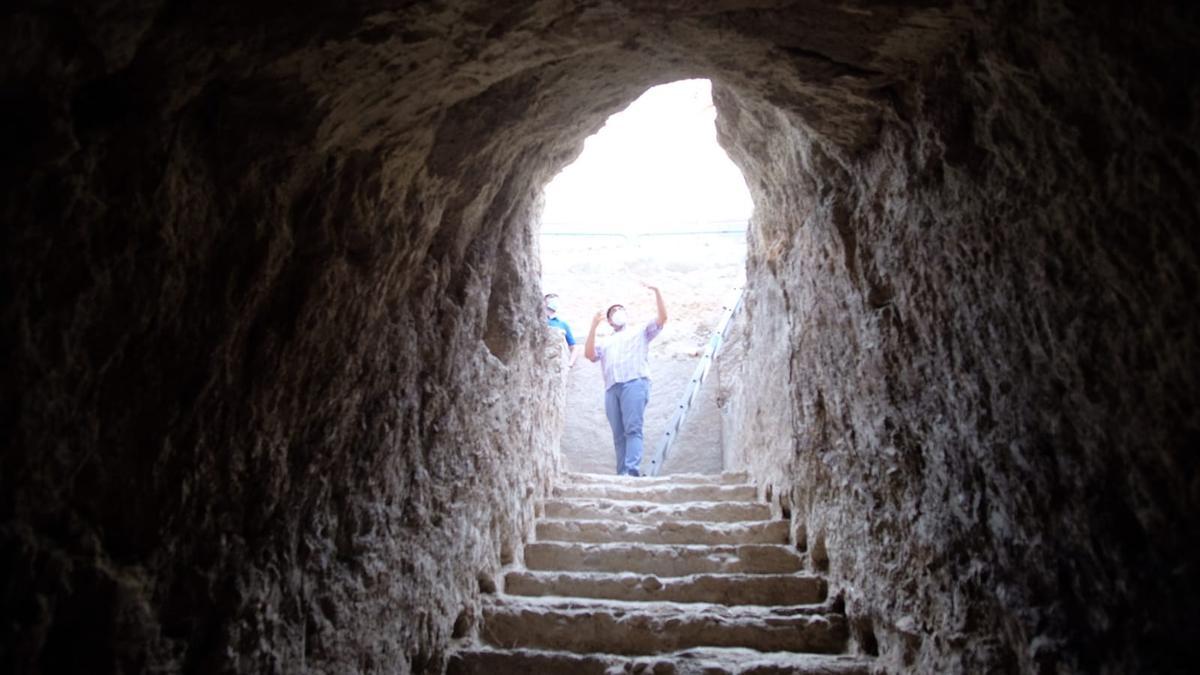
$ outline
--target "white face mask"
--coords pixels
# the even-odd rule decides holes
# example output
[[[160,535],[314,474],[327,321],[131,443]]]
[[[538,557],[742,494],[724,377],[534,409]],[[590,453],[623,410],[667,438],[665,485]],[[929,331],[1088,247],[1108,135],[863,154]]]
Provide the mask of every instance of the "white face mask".
[[[613,326],[618,328],[623,327],[626,323],[626,314],[624,309],[618,309],[611,314],[610,321]]]
[[[556,312],[559,306],[558,302],[558,298],[551,298],[546,301],[546,308],[552,312]]]

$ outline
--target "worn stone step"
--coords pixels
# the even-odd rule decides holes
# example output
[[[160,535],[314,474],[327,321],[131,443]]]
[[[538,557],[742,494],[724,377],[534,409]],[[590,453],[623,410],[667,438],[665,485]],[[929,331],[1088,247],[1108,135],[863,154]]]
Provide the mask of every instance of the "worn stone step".
[[[868,675],[872,672],[873,660],[844,655],[767,652],[738,648],[700,648],[648,656],[625,656],[613,654],[579,654],[571,652],[524,649],[500,649],[484,646],[456,650],[450,655],[447,675],[525,675],[531,673],[542,675],[608,675],[612,673],[651,673],[659,675]]]
[[[759,502],[733,502],[705,501],[665,504],[643,501],[604,499],[566,498],[553,498],[543,502],[544,515],[548,518],[583,520],[615,520],[644,524],[685,520],[696,521],[725,522],[764,520],[771,519],[770,505]]]
[[[536,523],[536,536],[539,541],[560,541],[594,543],[617,542],[635,542],[657,544],[782,544],[788,541],[790,524],[785,520],[720,523],[689,521],[640,524],[614,521],[543,519]]]
[[[827,591],[825,581],[818,577],[794,574],[698,574],[679,577],[667,577],[628,573],[554,572],[522,571],[509,572],[505,578],[504,591],[511,595],[579,597],[633,601],[662,601],[682,603],[744,604],[769,606],[774,605],[796,605],[824,602]]]
[[[742,484],[738,485],[640,484],[635,483],[627,485],[599,484],[585,484],[561,485],[554,487],[554,496],[569,498],[598,498],[620,500],[648,501],[659,503],[676,503],[700,501],[757,501],[757,493],[754,485]]]
[[[532,542],[525,546],[525,564],[530,570],[565,571],[626,572],[664,576],[681,576],[710,573],[771,574],[795,573],[803,570],[804,560],[797,552],[787,546],[758,544],[705,546],[701,545],[664,545],[617,543],[595,544],[559,542]]]
[[[735,472],[715,474],[706,474],[688,473],[651,477],[644,477],[621,476],[609,474],[565,472],[559,482],[565,484],[637,485],[641,486],[678,484],[733,485],[750,483],[749,474],[743,472]]]
[[[481,637],[487,644],[509,648],[520,647],[570,651],[579,653],[650,654],[700,647],[740,647],[765,651],[836,653],[844,650],[848,633],[844,616],[828,611],[828,607],[808,605],[781,607],[742,606],[733,607],[710,604],[690,604],[502,596],[484,604]]]

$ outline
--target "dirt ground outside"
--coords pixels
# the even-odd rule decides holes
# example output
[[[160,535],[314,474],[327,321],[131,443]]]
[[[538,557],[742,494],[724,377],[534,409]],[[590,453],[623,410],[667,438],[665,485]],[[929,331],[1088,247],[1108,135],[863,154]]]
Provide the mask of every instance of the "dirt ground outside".
[[[726,305],[734,301],[744,281],[745,234],[740,232],[719,234],[666,234],[631,236],[542,235],[543,291],[560,295],[559,317],[569,324],[580,346],[580,355],[568,375],[566,423],[560,447],[565,468],[572,471],[615,474],[615,455],[610,427],[604,412],[604,387],[599,365],[588,361],[581,352],[593,314],[617,302],[626,306],[631,325],[648,321],[655,315],[653,294],[639,284],[643,281],[660,287],[669,315],[668,323],[650,347],[651,391],[644,426],[645,447],[643,469],[654,453]],[[716,473],[722,471],[721,424],[714,380],[705,381],[660,474],[685,473]],[[598,329],[598,340],[612,333],[606,322]]]

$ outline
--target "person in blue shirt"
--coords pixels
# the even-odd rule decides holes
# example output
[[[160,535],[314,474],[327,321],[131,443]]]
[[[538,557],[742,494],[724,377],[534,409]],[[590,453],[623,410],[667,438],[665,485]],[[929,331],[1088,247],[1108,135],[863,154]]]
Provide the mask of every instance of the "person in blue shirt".
[[[556,316],[559,307],[557,294],[552,293],[544,296],[545,307],[549,326],[563,332],[570,354],[568,367],[573,366],[577,359],[579,350],[577,343],[569,326],[566,322]]]

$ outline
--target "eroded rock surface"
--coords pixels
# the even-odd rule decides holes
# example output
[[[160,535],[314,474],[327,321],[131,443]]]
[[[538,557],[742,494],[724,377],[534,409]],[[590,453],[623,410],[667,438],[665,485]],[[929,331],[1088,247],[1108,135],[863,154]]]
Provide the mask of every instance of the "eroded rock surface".
[[[774,545],[752,544],[694,546],[685,544],[648,547],[625,543],[589,543],[535,542],[525,545],[525,563],[529,569],[608,572],[630,572],[668,576],[715,573],[777,574],[798,572],[804,569],[804,560],[796,552]]]
[[[701,672],[711,675],[783,670],[790,662],[792,674],[822,672],[824,667],[866,670],[874,661],[864,657],[821,661],[812,659],[815,654],[845,654],[849,632],[841,593],[831,592],[822,576],[790,569],[763,570],[762,562],[801,562],[789,535],[790,522],[767,513],[765,517],[739,521],[667,521],[658,524],[654,536],[630,537],[628,517],[581,520],[579,532],[555,520],[538,518],[535,542],[524,546],[526,569],[517,564],[505,574],[503,589],[485,599],[478,631],[458,637],[447,670],[453,675],[490,669],[498,675],[522,673],[536,667],[538,672],[572,674],[608,663],[611,672],[640,672],[639,656],[656,656],[653,672]],[[575,556],[581,530],[592,541],[602,544],[601,555]],[[730,485],[731,475],[707,477],[691,476],[684,485]],[[657,486],[649,498],[670,504],[670,482],[651,479]],[[714,511],[720,497],[715,495],[695,504],[698,511]],[[643,511],[645,501],[615,499],[629,512]],[[723,539],[741,540],[740,546],[726,546],[709,535],[720,530]],[[606,476],[583,476],[579,483],[601,486]],[[756,532],[775,532],[769,544],[757,543]],[[686,654],[693,649],[708,652],[702,664]],[[745,502],[761,503],[752,490]],[[632,480],[627,477],[614,479],[618,485]]]
[[[748,465],[848,592],[849,629],[861,648],[896,666],[934,670],[1163,671],[1181,663],[1183,638],[1196,634],[1197,446],[1197,167],[1196,10],[1186,3],[1027,3],[748,1],[169,3],[145,2],[19,3],[3,16],[0,70],[4,105],[0,389],[0,569],[4,569],[2,663],[9,672],[398,672],[440,670],[451,633],[479,616],[479,591],[517,547],[553,477],[561,379],[542,321],[532,238],[539,189],[610,115],[650,85],[684,77],[713,77],[724,143],[745,173],[759,212],[751,235],[744,385],[727,404]]]
[[[751,285],[738,341],[726,348],[727,416],[734,453],[792,514],[798,533],[830,566],[834,584],[846,584],[854,633],[900,666],[927,672],[1173,672],[1187,670],[1187,635],[1199,631],[1196,541],[1200,492],[1197,465],[1200,311],[1197,230],[1197,80],[1170,64],[1195,50],[1195,13],[1161,5],[1147,15],[1105,8],[1079,13],[1045,4],[1049,14],[1030,15],[997,6],[991,25],[932,65],[917,87],[896,95],[876,147],[857,155],[824,144],[799,117],[725,87],[717,97],[726,145],[748,176],[757,206],[748,273]]]

